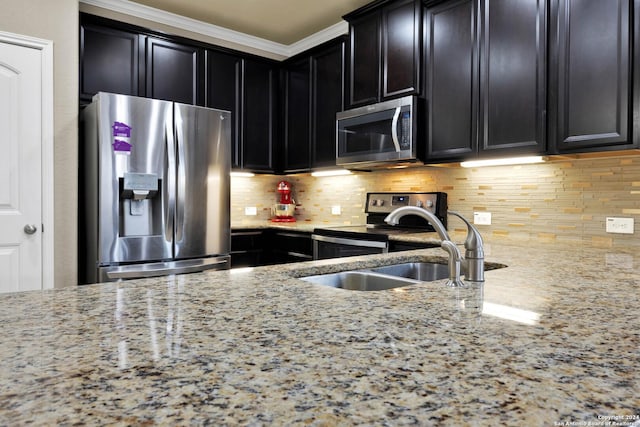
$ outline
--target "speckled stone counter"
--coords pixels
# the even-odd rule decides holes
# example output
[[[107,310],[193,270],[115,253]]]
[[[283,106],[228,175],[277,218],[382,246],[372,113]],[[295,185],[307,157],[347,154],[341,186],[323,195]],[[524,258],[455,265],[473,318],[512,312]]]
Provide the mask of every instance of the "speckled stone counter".
[[[305,221],[298,221],[290,223],[284,222],[260,221],[240,221],[231,223],[231,229],[234,231],[238,231],[248,229],[269,229],[269,228],[281,230],[291,230],[305,232],[313,232],[315,228],[335,226],[343,224],[324,223]]]
[[[487,247],[487,260],[509,266],[487,272],[485,285],[470,284],[467,288],[447,288],[442,280],[379,292],[346,291],[300,281],[298,276],[408,261],[445,259],[440,248],[381,255],[169,277],[1,296],[0,424],[5,425],[317,425],[555,426],[560,425],[631,425],[640,415],[640,255],[623,249],[595,249],[558,245],[511,244],[494,242]]]

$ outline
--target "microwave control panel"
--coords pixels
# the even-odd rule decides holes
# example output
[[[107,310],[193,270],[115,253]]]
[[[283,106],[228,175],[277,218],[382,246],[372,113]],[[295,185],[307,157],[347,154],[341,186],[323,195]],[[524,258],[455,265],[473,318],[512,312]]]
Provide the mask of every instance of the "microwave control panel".
[[[401,135],[399,143],[402,150],[407,150],[411,148],[411,111],[403,111],[401,117],[401,130],[400,135]]]

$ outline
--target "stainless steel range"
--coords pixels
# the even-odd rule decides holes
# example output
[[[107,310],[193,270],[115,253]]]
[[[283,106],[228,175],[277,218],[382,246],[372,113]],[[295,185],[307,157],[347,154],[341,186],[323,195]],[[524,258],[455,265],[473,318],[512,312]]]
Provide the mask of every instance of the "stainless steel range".
[[[316,228],[312,236],[314,251],[314,259],[324,259],[380,253],[385,253],[389,251],[389,236],[401,233],[410,233],[434,231],[433,227],[425,220],[417,216],[407,216],[402,218],[400,224],[392,227],[384,223],[384,218],[395,209],[405,206],[417,206],[430,211],[438,217],[445,227],[447,226],[447,194],[442,192],[426,192],[404,193],[377,192],[379,193],[367,193],[365,212],[367,216],[366,225],[356,226],[341,226],[321,228]]]

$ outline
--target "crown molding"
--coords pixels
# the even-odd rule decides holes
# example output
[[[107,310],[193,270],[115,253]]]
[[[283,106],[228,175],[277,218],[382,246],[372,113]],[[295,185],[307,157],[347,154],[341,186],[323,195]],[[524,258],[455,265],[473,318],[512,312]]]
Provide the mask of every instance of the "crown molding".
[[[257,49],[284,57],[290,57],[348,32],[348,23],[342,21],[290,45],[286,45],[225,28],[133,2],[128,0],[80,0],[81,3],[97,7],[178,28],[210,37],[220,39],[253,49]]]
[[[288,57],[290,57],[303,52],[327,41],[348,33],[349,27],[348,23],[345,20],[337,23],[288,46]]]

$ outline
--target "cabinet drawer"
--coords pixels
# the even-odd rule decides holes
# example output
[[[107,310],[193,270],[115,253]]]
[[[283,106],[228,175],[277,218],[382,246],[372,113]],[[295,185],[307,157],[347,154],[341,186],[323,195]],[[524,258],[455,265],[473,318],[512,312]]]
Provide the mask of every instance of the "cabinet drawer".
[[[244,251],[255,250],[262,249],[263,245],[263,230],[248,230],[246,231],[232,231],[231,236],[231,252]]]

